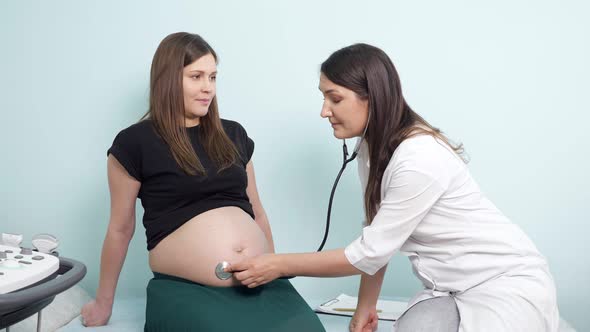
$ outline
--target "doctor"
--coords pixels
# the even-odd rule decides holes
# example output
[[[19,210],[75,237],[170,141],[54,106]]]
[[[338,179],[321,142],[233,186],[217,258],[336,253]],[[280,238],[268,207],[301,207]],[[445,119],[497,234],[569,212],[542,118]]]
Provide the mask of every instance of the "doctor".
[[[523,231],[500,212],[480,190],[461,156],[461,146],[456,146],[409,107],[402,94],[399,77],[392,62],[382,50],[366,44],[356,44],[334,52],[322,65],[319,88],[325,97],[321,116],[329,120],[336,138],[343,139],[362,136],[367,127],[358,155],[359,174],[363,188],[366,223],[359,238],[345,248],[315,253],[285,254],[266,254],[245,261],[233,262],[226,270],[248,287],[256,287],[282,276],[336,277],[361,274],[358,305],[350,324],[350,331],[374,331],[377,327],[376,303],[389,259],[398,251],[410,259],[415,274],[424,285],[424,290],[415,295],[405,312],[396,323],[396,332],[439,331],[557,331],[559,317],[554,283],[546,261]]]

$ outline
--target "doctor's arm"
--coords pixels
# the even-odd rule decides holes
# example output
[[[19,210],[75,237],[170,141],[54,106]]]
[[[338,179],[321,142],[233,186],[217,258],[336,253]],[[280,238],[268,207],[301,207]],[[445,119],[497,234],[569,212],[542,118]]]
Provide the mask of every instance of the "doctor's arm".
[[[228,272],[234,272],[234,277],[243,284],[251,288],[264,284],[283,276],[302,276],[325,277],[337,277],[354,275],[362,273],[349,262],[344,253],[344,249],[335,249],[326,251],[310,253],[278,254],[266,254],[255,257],[239,262],[230,262],[230,266],[225,270]]]
[[[411,170],[397,173],[388,179],[388,188],[380,204],[379,210],[369,226],[363,228],[362,235],[345,248],[315,253],[288,254],[274,255],[263,255],[238,262],[230,262],[230,267],[225,271],[234,272],[234,277],[249,287],[254,287],[271,281],[281,276],[297,276],[336,277],[364,273],[374,275],[387,264],[394,253],[399,250],[434,204],[441,196],[444,190],[434,178],[428,174]]]
[[[358,307],[374,309],[376,308],[376,303],[380,293],[384,277],[387,267],[387,265],[383,267],[373,275],[362,273],[361,280],[359,288],[359,298]]]
[[[246,190],[249,199],[252,206],[255,217],[255,221],[264,233],[269,245],[269,249],[271,253],[274,253],[275,251],[274,243],[271,228],[265,211],[262,205],[257,189],[254,169],[253,162],[249,161],[246,167],[248,183]]]
[[[378,325],[378,317],[376,305],[381,289],[384,277],[387,267],[387,265],[383,267],[373,275],[363,273],[361,276],[361,280],[358,295],[358,301],[356,309],[350,323],[349,330],[354,332],[359,331],[365,331],[368,326],[373,331],[377,329]]]
[[[276,255],[276,259],[280,261],[279,266],[283,266],[280,270],[282,276],[302,276],[325,277],[337,277],[354,275],[362,273],[350,263],[345,254],[343,248],[331,250],[312,253],[284,254]]]

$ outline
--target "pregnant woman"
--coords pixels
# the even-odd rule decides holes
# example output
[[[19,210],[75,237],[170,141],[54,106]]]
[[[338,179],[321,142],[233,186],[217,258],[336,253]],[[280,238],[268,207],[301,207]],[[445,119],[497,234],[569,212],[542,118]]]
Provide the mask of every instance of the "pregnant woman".
[[[255,145],[240,123],[219,118],[216,96],[217,55],[200,36],[187,33],[176,33],[168,36],[160,44],[153,58],[151,73],[149,111],[141,121],[121,131],[108,151],[108,177],[111,196],[111,217],[102,251],[99,285],[96,298],[82,309],[83,324],[87,326],[106,325],[111,315],[116,285],[135,226],[135,200],[140,198],[145,211],[143,221],[146,232],[150,266],[155,276],[147,285],[146,331],[324,331],[319,319],[288,281],[278,280],[256,289],[248,289],[234,279],[222,280],[215,275],[216,264],[223,261],[238,261],[274,251],[271,229],[257,193],[253,165],[250,160]]]

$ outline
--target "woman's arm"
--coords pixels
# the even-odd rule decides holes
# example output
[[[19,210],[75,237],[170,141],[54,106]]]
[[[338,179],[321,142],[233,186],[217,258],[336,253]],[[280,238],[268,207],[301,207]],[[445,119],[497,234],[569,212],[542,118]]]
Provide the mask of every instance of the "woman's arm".
[[[107,323],[111,313],[117,283],[127,252],[129,243],[134,233],[135,227],[135,203],[141,183],[129,175],[122,165],[110,154],[107,161],[108,180],[111,198],[111,215],[101,254],[100,277],[95,301],[88,303],[82,310],[83,321],[86,326],[99,326]]]
[[[274,253],[275,251],[274,243],[271,228],[266,214],[259,197],[256,184],[253,162],[249,161],[246,167],[248,182],[246,192],[253,208],[256,223],[257,223],[264,233],[266,237],[269,244],[269,249],[271,253]]]

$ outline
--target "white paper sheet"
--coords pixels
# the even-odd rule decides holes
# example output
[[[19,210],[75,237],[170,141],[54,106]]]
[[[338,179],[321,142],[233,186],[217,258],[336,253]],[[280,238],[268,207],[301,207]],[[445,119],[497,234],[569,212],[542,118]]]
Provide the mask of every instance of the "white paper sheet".
[[[314,309],[317,313],[324,313],[347,316],[352,316],[357,305],[358,298],[344,294],[341,294],[335,298],[325,302]],[[387,320],[394,321],[404,312],[407,307],[407,302],[399,301],[385,300],[379,299],[377,303],[377,310],[382,311],[377,313],[380,320]]]

